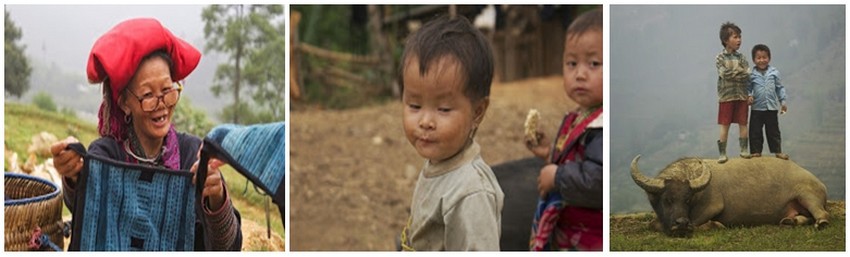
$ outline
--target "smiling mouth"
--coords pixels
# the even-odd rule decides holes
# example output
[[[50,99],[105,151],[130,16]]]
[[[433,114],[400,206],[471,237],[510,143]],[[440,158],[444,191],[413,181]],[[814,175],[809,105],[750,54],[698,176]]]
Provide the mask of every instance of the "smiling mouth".
[[[160,123],[166,121],[166,120],[168,116],[169,115],[165,114],[163,115],[152,119],[152,121],[156,123]]]

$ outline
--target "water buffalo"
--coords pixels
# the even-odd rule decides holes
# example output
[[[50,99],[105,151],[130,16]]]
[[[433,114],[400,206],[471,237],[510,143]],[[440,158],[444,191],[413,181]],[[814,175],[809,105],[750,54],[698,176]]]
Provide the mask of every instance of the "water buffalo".
[[[665,168],[654,178],[645,177],[638,167],[639,154],[631,162],[631,175],[636,184],[646,191],[657,218],[654,225],[668,235],[676,237],[691,236],[695,226],[699,226],[710,222],[724,226],[748,226],[768,224],[793,225],[809,224],[813,216],[815,228],[822,228],[828,224],[828,214],[824,209],[827,194],[825,185],[808,171],[791,161],[774,158],[733,159],[724,164],[719,164],[714,160],[703,160],[695,158],[682,158],[672,163]]]
[[[537,188],[537,178],[540,170],[546,163],[540,158],[534,157],[511,161],[492,166],[492,169],[504,193],[504,206],[502,212],[502,217],[500,247],[502,251],[528,251],[530,236],[532,222],[537,205],[539,194]]]

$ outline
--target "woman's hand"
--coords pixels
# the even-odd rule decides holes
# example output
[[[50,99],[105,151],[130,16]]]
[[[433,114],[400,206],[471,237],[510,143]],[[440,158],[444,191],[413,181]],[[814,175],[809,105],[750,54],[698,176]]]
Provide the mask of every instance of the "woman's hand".
[[[72,136],[51,145],[50,149],[53,156],[54,166],[59,174],[70,179],[72,183],[76,183],[79,174],[83,166],[83,157],[74,151],[66,148],[70,144],[80,142]]]
[[[211,158],[208,163],[207,174],[202,195],[203,198],[209,199],[209,210],[214,211],[219,210],[222,206],[225,200],[224,195],[224,189],[222,177],[219,168],[226,163],[214,158]],[[196,161],[193,165],[190,170],[192,173],[196,174],[199,165],[199,161]],[[193,183],[198,180],[194,177],[193,177]]]
[[[549,149],[551,145],[548,138],[546,137],[544,133],[538,131],[537,133],[538,141],[538,145],[533,145],[531,141],[527,140],[525,142],[527,149],[531,151],[534,155],[542,159],[547,160],[549,153]]]
[[[548,164],[541,169],[538,179],[538,188],[541,197],[545,197],[548,192],[554,188],[554,184],[555,176],[557,169],[557,165],[553,164]]]

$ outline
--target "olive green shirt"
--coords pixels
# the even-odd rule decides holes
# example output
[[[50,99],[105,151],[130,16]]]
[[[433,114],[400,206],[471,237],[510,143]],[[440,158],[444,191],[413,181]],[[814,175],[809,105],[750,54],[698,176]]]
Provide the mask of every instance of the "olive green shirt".
[[[479,145],[473,142],[455,156],[438,164],[432,164],[427,160],[418,178],[412,199],[410,229],[410,245],[417,251],[434,251],[438,250],[459,251],[471,250],[498,251],[501,228],[501,213],[503,206],[504,195],[492,170],[481,158]]]

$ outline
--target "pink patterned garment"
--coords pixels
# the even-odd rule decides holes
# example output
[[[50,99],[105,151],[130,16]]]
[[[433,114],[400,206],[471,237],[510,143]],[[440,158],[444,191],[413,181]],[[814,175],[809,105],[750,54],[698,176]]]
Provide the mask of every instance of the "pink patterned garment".
[[[544,199],[540,199],[532,226],[532,235],[529,245],[531,251],[558,250],[585,251],[601,251],[603,243],[602,230],[602,212],[598,209],[592,209],[573,206],[565,206],[562,197],[559,192],[553,190]],[[583,145],[576,143],[581,137],[588,125],[601,115],[603,108],[599,108],[584,119],[579,121],[575,126],[569,126],[580,117],[578,113],[571,113],[566,116],[561,127],[556,142],[563,142],[560,148],[567,152],[558,151],[558,146],[552,154],[552,163],[562,164],[568,161],[576,161],[584,155],[585,150]]]

